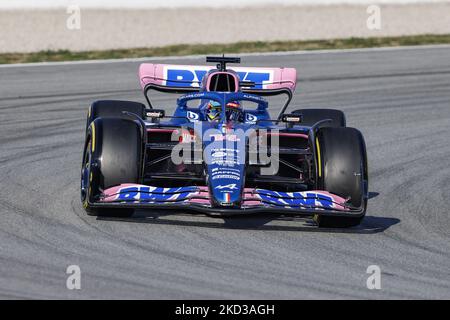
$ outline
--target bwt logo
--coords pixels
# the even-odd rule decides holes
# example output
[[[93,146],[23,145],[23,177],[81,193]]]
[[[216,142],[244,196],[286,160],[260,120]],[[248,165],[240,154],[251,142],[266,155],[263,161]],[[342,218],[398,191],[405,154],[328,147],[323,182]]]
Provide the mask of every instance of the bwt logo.
[[[165,71],[166,86],[179,87],[184,87],[188,86],[195,87],[199,87],[200,83],[210,68],[195,68],[166,68]],[[271,82],[273,73],[269,71],[252,72],[244,71],[236,71],[241,81],[250,81],[255,83],[255,89],[263,89],[266,83]]]
[[[264,192],[257,194],[263,201],[280,205],[287,206],[295,206],[316,207],[318,206],[323,208],[330,209],[334,209],[333,198],[322,194],[316,193],[312,193],[294,192],[290,198],[289,194],[272,191],[265,190]],[[277,198],[281,195],[286,196],[283,198]]]
[[[153,188],[145,186],[141,187],[128,187],[120,189],[119,194],[116,200],[129,201],[139,200],[145,202],[145,201],[149,202],[160,201],[158,202],[181,200],[186,199],[193,191],[186,191],[182,192],[181,188]],[[178,192],[180,193],[173,193]]]

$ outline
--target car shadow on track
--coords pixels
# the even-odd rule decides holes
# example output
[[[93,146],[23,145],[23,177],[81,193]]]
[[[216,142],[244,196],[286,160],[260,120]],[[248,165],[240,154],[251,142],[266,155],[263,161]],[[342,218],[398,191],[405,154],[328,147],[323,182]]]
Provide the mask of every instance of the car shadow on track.
[[[128,218],[97,217],[98,220],[129,222],[132,223],[142,223],[162,225],[182,226],[208,228],[230,229],[264,231],[295,231],[308,232],[331,233],[370,234],[383,232],[392,226],[400,222],[400,220],[395,218],[370,216],[366,216],[363,221],[359,226],[350,228],[318,228],[312,219],[301,217],[281,217],[270,215],[241,216],[229,218],[221,218],[175,212],[170,213],[153,211],[137,211],[132,217]]]

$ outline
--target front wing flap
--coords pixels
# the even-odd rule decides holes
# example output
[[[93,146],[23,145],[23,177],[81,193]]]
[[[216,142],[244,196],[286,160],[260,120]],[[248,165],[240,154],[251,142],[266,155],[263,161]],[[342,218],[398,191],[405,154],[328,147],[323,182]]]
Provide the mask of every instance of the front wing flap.
[[[284,192],[253,188],[244,188],[242,199],[239,207],[233,206],[224,206],[216,207],[212,205],[210,193],[207,186],[193,186],[170,188],[166,188],[135,184],[122,184],[105,190],[97,201],[90,205],[94,207],[115,208],[142,208],[165,209],[179,209],[200,212],[211,215],[238,215],[254,213],[272,213],[284,215],[312,215],[361,216],[364,208],[355,208],[348,205],[346,199],[325,191],[314,190],[301,192]]]

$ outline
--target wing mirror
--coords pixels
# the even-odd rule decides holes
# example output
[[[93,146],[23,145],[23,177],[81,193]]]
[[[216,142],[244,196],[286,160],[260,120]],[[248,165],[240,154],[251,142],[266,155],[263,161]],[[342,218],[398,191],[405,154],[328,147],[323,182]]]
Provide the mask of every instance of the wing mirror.
[[[147,119],[149,118],[154,120],[155,119],[159,119],[164,117],[165,115],[165,110],[159,109],[150,109],[152,110],[147,110],[145,114]]]
[[[293,125],[302,123],[303,117],[301,114],[283,114],[281,120],[282,122],[286,123],[288,127],[292,127]]]

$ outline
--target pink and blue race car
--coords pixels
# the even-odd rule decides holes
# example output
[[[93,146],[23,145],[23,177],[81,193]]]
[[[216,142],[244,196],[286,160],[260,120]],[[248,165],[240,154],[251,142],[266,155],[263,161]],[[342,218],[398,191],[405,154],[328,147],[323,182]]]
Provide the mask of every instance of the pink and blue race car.
[[[105,100],[93,102],[88,111],[81,175],[81,201],[89,215],[131,216],[135,209],[174,209],[223,216],[263,213],[286,215],[312,216],[320,227],[348,227],[358,225],[365,215],[368,197],[368,180],[366,148],[363,136],[357,129],[347,127],[343,111],[331,109],[304,109],[286,113],[296,86],[296,70],[291,68],[259,68],[227,67],[227,63],[240,63],[240,58],[222,57],[207,57],[207,62],[217,63],[216,66],[168,65],[143,63],[140,67],[139,77],[148,105],[130,101]],[[180,94],[174,113],[170,116],[162,109],[155,109],[149,96],[152,91]],[[278,115],[272,118],[269,112],[269,104],[265,97],[283,96],[287,98]]]

